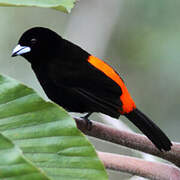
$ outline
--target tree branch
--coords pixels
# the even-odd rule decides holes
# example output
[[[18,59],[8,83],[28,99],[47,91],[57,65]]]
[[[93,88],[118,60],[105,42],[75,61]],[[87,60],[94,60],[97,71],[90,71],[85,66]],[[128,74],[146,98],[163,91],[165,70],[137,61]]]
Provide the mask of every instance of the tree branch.
[[[132,133],[116,129],[100,123],[92,121],[92,128],[91,130],[87,130],[87,124],[86,120],[79,118],[75,118],[77,126],[81,131],[87,135],[95,137],[104,140],[114,143],[131,148],[137,150],[150,154],[160,157],[173,163],[179,167],[180,167],[180,143],[173,143],[173,145],[171,151],[166,152],[162,152],[157,149],[149,140],[149,139],[142,135],[134,133]]]
[[[107,169],[116,170],[124,172],[127,172],[136,175],[150,179],[157,180],[171,180],[169,179],[175,180],[179,180],[180,178],[180,170],[177,168],[171,165],[169,165],[157,162],[153,162],[147,161],[132,157],[125,156],[114,154],[102,152],[97,152],[99,157],[104,164]]]

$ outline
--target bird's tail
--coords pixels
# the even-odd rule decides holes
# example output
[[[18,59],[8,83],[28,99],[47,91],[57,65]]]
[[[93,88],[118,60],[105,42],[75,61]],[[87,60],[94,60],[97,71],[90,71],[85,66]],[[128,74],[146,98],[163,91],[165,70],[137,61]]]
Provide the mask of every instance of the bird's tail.
[[[125,115],[128,119],[144,133],[152,142],[160,151],[164,150],[165,151],[169,151],[171,148],[172,144],[168,137],[165,134],[160,128],[145,115],[139,110],[136,108],[131,112]]]

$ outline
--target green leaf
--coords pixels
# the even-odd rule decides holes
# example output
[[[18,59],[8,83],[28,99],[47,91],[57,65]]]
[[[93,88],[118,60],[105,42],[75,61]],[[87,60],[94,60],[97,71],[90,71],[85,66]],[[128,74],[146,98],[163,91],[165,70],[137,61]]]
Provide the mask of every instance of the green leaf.
[[[87,139],[76,127],[74,120],[69,116],[67,112],[57,105],[49,102],[46,102],[31,89],[10,78],[0,75],[0,131],[4,136],[8,138],[21,149],[26,158],[43,171],[50,178],[54,180],[95,180],[107,180],[108,178],[103,166],[98,158],[94,149]]]
[[[53,8],[64,12],[68,12],[69,13],[74,6],[76,0],[0,0],[0,6],[19,6],[36,7],[49,8]]]
[[[41,170],[32,165],[32,163],[27,160],[26,159],[23,155],[21,150],[16,146],[8,139],[1,134],[0,135],[0,179],[7,180],[7,179],[11,180],[10,179],[16,180],[14,179],[23,180],[31,180],[37,178],[35,179],[42,180],[50,180]]]

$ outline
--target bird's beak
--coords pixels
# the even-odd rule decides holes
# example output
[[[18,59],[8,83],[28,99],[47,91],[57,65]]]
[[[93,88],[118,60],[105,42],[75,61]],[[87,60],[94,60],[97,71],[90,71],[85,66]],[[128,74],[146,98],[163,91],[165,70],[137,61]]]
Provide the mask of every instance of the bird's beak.
[[[31,51],[31,48],[27,46],[22,46],[18,44],[13,50],[12,54],[12,58],[13,57],[27,53]]]

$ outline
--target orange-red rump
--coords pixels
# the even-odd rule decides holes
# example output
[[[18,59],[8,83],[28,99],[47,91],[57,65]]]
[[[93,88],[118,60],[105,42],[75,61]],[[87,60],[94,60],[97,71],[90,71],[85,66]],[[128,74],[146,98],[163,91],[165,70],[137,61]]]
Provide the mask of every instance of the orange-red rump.
[[[128,90],[120,76],[115,72],[115,70],[106,63],[100,59],[96,57],[91,55],[90,57],[89,55],[88,62],[91,64],[102,72],[107,76],[110,78],[120,86],[122,91],[122,96],[121,94],[120,99],[122,103],[122,111],[120,111],[121,114],[125,114],[131,112],[134,108],[135,110],[136,106],[133,100],[128,91]]]

